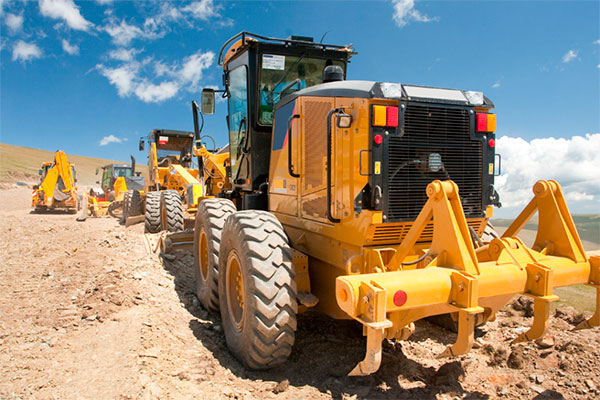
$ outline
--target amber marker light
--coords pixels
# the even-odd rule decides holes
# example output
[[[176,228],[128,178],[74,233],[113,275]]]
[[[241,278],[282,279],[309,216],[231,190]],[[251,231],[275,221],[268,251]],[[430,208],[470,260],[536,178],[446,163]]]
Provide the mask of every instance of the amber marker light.
[[[478,113],[476,115],[476,130],[479,132],[496,132],[496,114]]]

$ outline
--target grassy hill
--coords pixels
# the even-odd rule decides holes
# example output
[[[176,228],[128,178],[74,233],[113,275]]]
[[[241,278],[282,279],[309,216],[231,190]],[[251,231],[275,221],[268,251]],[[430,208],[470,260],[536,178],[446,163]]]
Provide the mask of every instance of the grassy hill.
[[[600,214],[582,214],[578,215],[572,215],[576,227],[582,240],[588,241],[596,244],[600,244]],[[513,219],[494,219],[490,222],[496,227],[507,227],[512,223]],[[532,219],[523,229],[537,231],[537,215],[532,218]]]
[[[39,180],[38,171],[43,162],[52,162],[54,157],[54,152],[0,143],[0,182],[15,182],[19,181],[32,182],[36,182]],[[96,186],[95,182],[101,178],[96,175],[96,168],[112,163],[129,164],[130,160],[124,161],[120,161],[89,157],[66,154],[69,162],[74,163],[77,175],[78,183],[80,185]],[[135,170],[142,171],[143,176],[147,174],[147,166],[143,164],[142,165],[139,159]]]

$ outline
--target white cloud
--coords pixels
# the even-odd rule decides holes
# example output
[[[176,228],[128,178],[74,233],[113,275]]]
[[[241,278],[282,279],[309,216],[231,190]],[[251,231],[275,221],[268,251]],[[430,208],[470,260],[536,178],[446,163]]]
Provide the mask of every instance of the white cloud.
[[[23,23],[23,16],[21,15],[17,15],[9,13],[7,13],[5,17],[5,22],[11,33],[16,33],[22,29]]]
[[[130,61],[134,58],[138,51],[134,49],[130,49],[121,48],[110,51],[109,54],[108,52],[109,57],[116,60],[125,61]]]
[[[566,200],[576,202],[592,200],[593,200],[595,196],[584,193],[573,191],[574,192],[570,192],[565,195]]]
[[[151,40],[157,39],[163,37],[166,33],[165,31],[161,30],[159,24],[151,18],[148,18],[144,24],[144,30],[140,29],[138,26],[132,25],[123,20],[119,24],[114,20],[103,28],[112,38],[112,42],[120,46],[128,46],[134,39],[141,38]]]
[[[42,56],[42,52],[40,48],[34,43],[28,43],[20,40],[15,43],[13,49],[12,60],[15,61],[19,60],[24,62],[39,58]]]
[[[504,207],[523,207],[533,196],[531,189],[536,181],[542,179],[553,179],[560,183],[567,199],[574,202],[600,200],[600,176],[597,169],[600,164],[600,132],[583,136],[574,136],[570,138],[542,138],[529,141],[519,138],[504,136],[498,139],[496,146],[497,153],[502,154],[502,175],[496,178],[496,188],[500,195],[500,199]]]
[[[394,13],[393,17],[398,27],[403,27],[412,21],[419,22],[430,22],[439,20],[437,17],[431,18],[421,13],[415,9],[415,0],[392,0],[393,3]]]
[[[562,62],[564,63],[568,63],[574,59],[578,56],[578,51],[576,50],[569,50],[562,58]]]
[[[177,75],[182,83],[189,84],[195,89],[199,81],[202,78],[203,70],[208,68],[213,62],[215,53],[209,52],[204,53],[198,52],[184,59],[183,65],[179,71],[177,71]]]
[[[165,100],[169,99],[173,97],[177,94],[179,87],[178,83],[171,81],[167,81],[163,82],[158,85],[153,84],[146,81],[143,81],[137,85],[135,92],[136,96],[140,99],[145,102],[161,102]]]
[[[39,6],[41,14],[47,17],[55,19],[63,19],[69,27],[76,30],[87,31],[94,25],[85,19],[81,14],[78,7],[74,4],[73,0],[39,0]]]
[[[600,45],[600,39],[597,40],[592,43]]]
[[[108,5],[113,3],[113,0],[95,0],[95,2],[101,5]]]
[[[101,65],[97,66],[101,74],[107,78],[111,84],[112,84],[116,87],[120,97],[126,97],[131,94],[135,86],[135,81],[140,67],[139,64],[134,62],[115,68],[107,68]]]
[[[203,72],[214,63],[214,53],[209,51],[205,53],[198,51],[179,62],[175,62],[169,65],[161,61],[157,61],[147,58],[140,62],[132,59],[117,67],[107,67],[103,65],[97,65],[97,69],[116,87],[120,97],[128,97],[133,95],[145,102],[161,102],[175,97],[182,88],[191,91],[197,90],[199,83],[203,76]],[[159,82],[155,82],[158,78],[162,78]]]
[[[75,55],[79,54],[79,48],[76,44],[72,45],[67,41],[68,40],[62,39],[62,47],[65,52],[71,55]]]
[[[112,134],[109,135],[104,137],[99,141],[99,146],[105,146],[112,143],[122,143],[123,141],[127,141],[127,139],[118,137]]]
[[[496,81],[492,86],[492,88],[499,88],[501,85],[500,81]]]
[[[216,10],[212,0],[202,0],[191,3],[182,9],[182,11],[191,13],[194,18],[200,19],[205,21],[212,17],[219,16]]]

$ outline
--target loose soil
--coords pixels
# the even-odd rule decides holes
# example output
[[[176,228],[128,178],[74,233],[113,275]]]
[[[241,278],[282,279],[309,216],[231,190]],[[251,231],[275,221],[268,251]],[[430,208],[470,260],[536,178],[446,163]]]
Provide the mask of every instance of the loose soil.
[[[203,310],[194,295],[191,256],[184,254],[158,256],[145,254],[141,225],[126,228],[110,217],[90,219],[80,224],[69,214],[31,214],[29,209],[31,189],[20,187],[0,191],[0,238],[4,244],[0,250],[0,399],[35,398],[43,399],[116,398],[282,399],[440,399],[543,398],[594,399],[600,397],[600,330],[569,331],[583,317],[569,307],[558,308],[551,318],[549,334],[540,342],[511,345],[510,341],[531,324],[531,306],[525,298],[519,298],[499,313],[497,320],[477,329],[475,347],[469,354],[449,359],[436,358],[457,336],[428,322],[417,322],[417,331],[409,340],[399,343],[385,342],[381,369],[371,376],[350,378],[345,375],[364,357],[365,343],[360,326],[351,321],[335,321],[313,312],[299,315],[296,343],[289,361],[281,367],[263,373],[246,370],[226,349],[219,315]]]

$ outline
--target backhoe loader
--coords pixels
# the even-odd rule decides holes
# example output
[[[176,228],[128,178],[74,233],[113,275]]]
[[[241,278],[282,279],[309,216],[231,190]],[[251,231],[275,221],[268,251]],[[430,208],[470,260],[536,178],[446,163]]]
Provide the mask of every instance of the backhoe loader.
[[[206,194],[217,196],[198,203],[194,232],[194,265],[198,298],[207,309],[220,311],[225,338],[230,351],[250,369],[268,369],[286,361],[294,344],[297,314],[313,307],[334,318],[358,320],[366,337],[366,356],[348,375],[368,375],[378,370],[382,359],[382,340],[406,340],[415,330],[414,322],[430,316],[449,315],[457,324],[457,340],[440,355],[453,357],[471,350],[475,325],[494,319],[497,312],[517,293],[531,297],[534,303],[533,326],[513,340],[517,342],[541,338],[547,329],[551,302],[559,299],[552,290],[565,285],[586,284],[596,288],[596,312],[577,329],[596,327],[600,324],[600,256],[587,257],[557,181],[536,182],[531,202],[501,237],[485,236],[487,223],[500,200],[493,181],[499,167],[495,150],[496,117],[493,102],[480,92],[381,82],[344,80],[352,48],[318,43],[307,37],[276,39],[243,32],[226,41],[217,60],[224,70],[224,90],[205,89],[202,94],[203,114],[214,113],[215,93],[223,93],[228,105],[230,167],[226,171],[232,187]],[[536,211],[540,222],[535,243],[529,248],[517,235]]]
[[[60,150],[55,153],[53,162],[49,162],[43,163],[39,173],[41,180],[39,185],[35,185],[32,197],[32,207],[35,213],[53,209],[64,209],[73,212],[77,211],[79,204],[76,183],[75,165],[68,162],[66,154]]]

